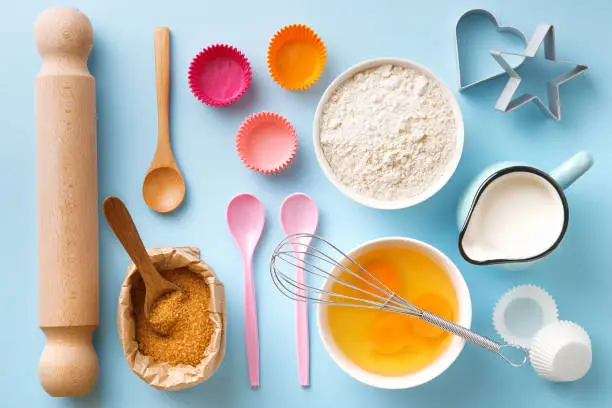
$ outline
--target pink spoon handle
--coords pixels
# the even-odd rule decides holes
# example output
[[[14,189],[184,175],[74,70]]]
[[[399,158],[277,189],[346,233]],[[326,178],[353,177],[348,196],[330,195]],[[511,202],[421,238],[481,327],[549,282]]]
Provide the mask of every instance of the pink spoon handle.
[[[252,267],[252,263],[251,259],[245,259],[245,269],[244,302],[246,351],[249,377],[251,387],[259,387],[259,351],[258,330],[255,291],[253,282]]]
[[[299,380],[301,386],[309,386],[309,337],[308,314],[308,304],[304,301],[298,301],[296,304],[296,330],[297,338],[298,368]],[[298,248],[293,248],[297,257],[296,280],[301,288],[304,283],[305,279],[303,267],[303,262],[304,256],[303,251]],[[305,291],[302,289],[298,289],[298,296],[305,296]]]

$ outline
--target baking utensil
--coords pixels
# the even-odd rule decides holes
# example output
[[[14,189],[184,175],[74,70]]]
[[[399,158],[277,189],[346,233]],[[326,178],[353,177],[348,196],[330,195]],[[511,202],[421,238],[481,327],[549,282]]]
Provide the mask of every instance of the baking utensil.
[[[500,162],[492,165],[483,170],[468,187],[459,203],[458,212],[458,223],[460,231],[458,244],[461,255],[469,262],[476,265],[510,264],[514,266],[527,265],[546,256],[556,249],[564,237],[569,220],[569,207],[563,191],[590,169],[593,164],[593,159],[587,151],[578,152],[549,174],[534,167],[515,162]],[[525,200],[531,197],[543,187],[547,188],[552,195],[557,197],[552,207],[540,208],[533,202],[533,206],[525,205]],[[512,247],[512,254],[504,248],[507,243],[500,239],[509,237],[511,231],[513,235],[521,235],[521,245],[525,244],[526,248],[519,251]],[[541,214],[552,209],[559,213],[559,223],[543,222]],[[516,205],[506,202],[511,198],[524,201]],[[530,176],[524,186],[518,182],[526,177]],[[537,238],[545,234],[547,239],[541,243]],[[486,204],[482,209],[478,210],[481,201]],[[521,179],[507,180],[518,175]],[[505,222],[512,217],[513,223]],[[522,209],[525,213],[517,211]],[[507,189],[503,186],[512,187]]]
[[[390,58],[380,58],[364,61],[349,68],[337,77],[328,87],[321,98],[317,107],[313,123],[313,143],[315,152],[319,165],[330,182],[343,194],[354,201],[368,207],[379,209],[398,209],[407,208],[418,204],[426,200],[435,194],[447,183],[457,167],[463,150],[464,138],[464,129],[463,120],[460,108],[455,97],[448,87],[436,76],[426,68],[409,60]],[[359,193],[349,188],[335,175],[324,154],[320,142],[320,127],[324,108],[327,102],[342,84],[362,71],[388,64],[399,66],[415,70],[439,84],[442,91],[450,102],[453,108],[455,125],[457,132],[453,159],[438,180],[422,193],[416,196],[401,200],[385,200],[375,199]]]
[[[455,32],[456,55],[458,75],[459,90],[462,91],[476,85],[478,85],[505,74],[503,70],[499,72],[481,79],[470,81],[465,80],[466,72],[462,72],[462,61],[464,56],[462,50],[462,32],[464,24],[468,24],[469,18],[475,16],[479,16],[489,20],[495,26],[497,33],[509,34],[514,36],[521,42],[523,46],[527,46],[527,39],[521,30],[513,26],[502,25],[492,12],[488,10],[482,9],[472,9],[465,12],[457,21]],[[513,68],[518,68],[524,60],[523,57],[518,64],[514,64]]]
[[[327,305],[383,310],[416,317],[437,327],[496,353],[506,362],[514,367],[522,367],[527,360],[528,351],[519,345],[509,344],[501,344],[420,308],[412,304],[392,291],[355,261],[327,240],[312,234],[295,234],[282,241],[275,249],[271,257],[270,272],[275,285],[283,295],[297,301],[307,301]],[[322,279],[324,283],[320,286],[307,283],[301,284],[292,277],[291,269],[302,267],[307,276]],[[356,291],[354,296],[332,292],[332,287],[335,283]],[[356,278],[366,289],[360,288],[342,278],[343,273]],[[520,350],[520,356],[511,355],[511,349]],[[312,243],[305,245],[301,242],[305,239],[311,239]],[[303,257],[307,257],[301,266],[298,261]],[[299,251],[294,251],[293,246],[302,247]],[[317,260],[322,263],[312,262],[311,259]]]
[[[535,336],[530,354],[530,363],[538,375],[547,380],[557,382],[567,382],[579,380],[586,375],[592,365],[592,349],[590,337],[584,329],[575,323],[567,321],[557,321],[542,328]]]
[[[252,268],[253,254],[263,231],[265,220],[265,212],[262,204],[255,196],[248,194],[239,194],[230,201],[227,210],[227,221],[230,231],[238,246],[242,256],[244,264],[244,303],[246,348],[249,378],[251,387],[258,387],[260,383],[259,372],[259,349],[256,300]]]
[[[123,202],[117,197],[110,196],[105,199],[103,203],[103,211],[107,222],[115,235],[122,245],[129,256],[136,266],[144,282],[146,290],[144,310],[147,321],[151,324],[149,317],[150,310],[156,301],[161,297],[171,292],[180,291],[179,287],[162,277],[151,260],[140,237],[136,227],[130,214]],[[155,325],[151,325],[153,329],[163,334]]]
[[[302,233],[315,234],[318,223],[318,208],[315,202],[308,195],[301,193],[297,193],[289,196],[284,200],[281,206],[280,217],[283,230],[288,237],[298,233]],[[298,361],[298,368],[300,385],[305,386],[310,386],[309,375],[309,341],[308,318],[308,306],[307,302],[297,302],[296,307],[296,317]],[[305,285],[305,280],[303,265],[303,255],[300,251],[301,247],[296,245],[293,248],[297,256],[296,280],[298,284]],[[301,244],[307,246],[311,243],[309,237],[305,237],[301,240]],[[306,294],[300,291],[301,296]]]
[[[560,86],[582,74],[589,68],[585,65],[577,64],[557,60],[554,30],[553,25],[543,24],[537,27],[524,52],[519,53],[496,51],[491,51],[491,54],[499,64],[510,77],[496,104],[496,109],[505,112],[510,112],[534,100],[546,115],[558,121],[561,117],[561,105],[559,91]],[[547,82],[547,90],[548,104],[544,103],[539,96],[531,94],[522,94],[515,98],[521,82],[521,78],[514,67],[508,62],[505,56],[519,56],[525,58],[537,58],[538,50],[544,44],[544,59],[573,68],[569,71],[560,75]]]
[[[210,106],[224,106],[229,105],[237,101],[245,94],[251,83],[252,79],[251,67],[245,55],[235,47],[223,44],[216,44],[202,50],[192,61],[188,70],[188,82],[193,95],[202,102]]]
[[[286,168],[295,157],[297,149],[297,135],[294,127],[289,121],[280,115],[272,112],[259,112],[250,116],[242,122],[236,136],[236,147],[239,158],[248,169],[264,174],[275,174]]]
[[[158,124],[158,138],[156,152],[145,177],[142,190],[143,197],[147,205],[156,212],[165,213],[175,210],[183,201],[186,189],[185,182],[176,162],[172,149],[170,139],[169,114],[170,80],[170,34],[168,28],[155,28],[154,35],[156,82],[157,94]]]
[[[270,42],[267,53],[267,61],[270,74],[274,81],[284,88],[293,91],[300,91],[311,87],[319,78],[325,66],[327,55],[325,46],[320,37],[308,26],[301,24],[292,24],[284,27],[275,34]]]
[[[98,286],[98,226],[96,114],[95,81],[87,68],[87,60],[93,44],[93,31],[89,19],[76,8],[49,8],[39,16],[34,27],[34,37],[37,49],[42,58],[42,68],[35,79],[38,224],[38,264],[39,326],[47,338],[39,363],[39,380],[46,392],[53,397],[86,395],[94,386],[98,377],[98,358],[92,344],[92,335],[99,323]]]
[[[534,285],[521,285],[513,288],[504,294],[495,306],[493,313],[493,322],[495,329],[501,338],[510,343],[517,344],[529,349],[537,332],[545,326],[558,320],[558,309],[555,301],[551,295],[543,289]]]

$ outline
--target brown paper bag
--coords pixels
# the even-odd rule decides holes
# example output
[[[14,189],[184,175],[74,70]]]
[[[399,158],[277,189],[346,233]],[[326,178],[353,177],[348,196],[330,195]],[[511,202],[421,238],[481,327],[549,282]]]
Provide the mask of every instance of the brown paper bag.
[[[135,323],[132,306],[131,291],[135,276],[139,277],[135,265],[131,264],[128,268],[126,277],[120,292],[117,318],[119,338],[128,364],[132,371],[148,384],[158,389],[165,390],[177,390],[184,389],[205,381],[214,374],[220,365],[225,354],[226,326],[226,314],[225,293],[223,285],[209,266],[199,258],[199,249],[191,247],[165,247],[148,249],[153,262],[160,271],[181,268],[187,268],[203,277],[210,289],[211,297],[210,303],[211,319],[216,328],[215,332],[200,364],[196,367],[184,365],[171,366],[167,363],[159,363],[144,355],[139,351],[135,336]]]

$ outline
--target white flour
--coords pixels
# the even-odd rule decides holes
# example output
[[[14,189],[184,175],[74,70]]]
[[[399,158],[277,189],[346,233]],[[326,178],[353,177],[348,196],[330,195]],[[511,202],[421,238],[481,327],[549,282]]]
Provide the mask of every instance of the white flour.
[[[359,73],[341,84],[324,106],[320,126],[320,143],[324,154],[335,175],[349,188],[370,197],[385,200],[398,200],[413,197],[427,190],[445,171],[455,152],[456,146],[456,127],[452,106],[437,82],[412,69],[398,66],[382,65]]]

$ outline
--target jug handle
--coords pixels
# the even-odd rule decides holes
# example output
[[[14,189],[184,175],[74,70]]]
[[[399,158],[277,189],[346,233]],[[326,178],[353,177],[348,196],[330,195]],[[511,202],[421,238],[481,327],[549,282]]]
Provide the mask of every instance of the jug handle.
[[[582,151],[577,153],[563,163],[551,172],[550,174],[564,190],[567,188],[574,182],[590,169],[593,164],[593,158],[587,151]]]

